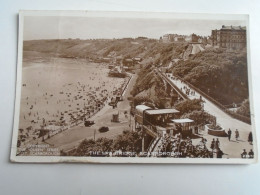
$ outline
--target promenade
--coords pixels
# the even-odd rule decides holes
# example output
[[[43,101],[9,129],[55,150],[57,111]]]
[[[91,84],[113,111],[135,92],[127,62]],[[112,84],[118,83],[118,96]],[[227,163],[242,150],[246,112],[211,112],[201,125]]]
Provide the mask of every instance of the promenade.
[[[244,148],[248,151],[250,150],[248,149],[253,149],[253,146],[248,143],[248,135],[251,130],[252,130],[252,126],[248,124],[234,118],[227,114],[211,102],[196,91],[180,80],[172,75],[171,73],[166,73],[167,78],[176,86],[184,92],[184,88],[189,89],[192,91],[195,91],[195,95],[191,95],[191,93],[188,95],[189,99],[199,99],[201,95],[204,102],[204,110],[210,114],[214,115],[216,118],[217,124],[218,124],[223,127],[226,131],[227,132],[229,128],[231,129],[232,133],[231,137],[231,141],[229,142],[227,137],[219,137],[220,143],[221,143],[220,147],[223,151],[224,153],[228,154],[229,159],[230,158],[235,157],[239,158],[241,153]],[[213,138],[217,138],[214,136],[208,135],[205,131],[202,136],[207,139],[207,144],[208,148],[210,148],[210,144]],[[238,129],[240,136],[238,141],[235,141],[235,130]],[[194,144],[195,142],[200,140],[194,140]],[[224,158],[228,156],[223,156]]]

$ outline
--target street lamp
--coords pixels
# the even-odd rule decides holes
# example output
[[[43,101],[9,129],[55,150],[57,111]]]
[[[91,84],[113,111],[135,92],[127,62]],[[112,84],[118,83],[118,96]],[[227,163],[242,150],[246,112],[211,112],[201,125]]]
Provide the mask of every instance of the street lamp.
[[[94,131],[94,142],[95,140],[96,128]]]

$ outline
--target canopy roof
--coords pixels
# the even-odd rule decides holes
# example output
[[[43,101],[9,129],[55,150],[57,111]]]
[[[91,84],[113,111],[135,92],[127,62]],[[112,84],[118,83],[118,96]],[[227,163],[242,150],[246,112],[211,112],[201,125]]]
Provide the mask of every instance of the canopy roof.
[[[147,110],[146,113],[148,113],[150,115],[156,115],[165,114],[169,114],[178,113],[179,111],[175,109],[157,109],[155,110]]]
[[[136,108],[138,111],[143,112],[144,110],[151,109],[151,108],[145,105],[137,105]]]
[[[173,119],[171,120],[175,123],[189,123],[194,122],[194,121],[188,118],[184,118],[186,119]]]

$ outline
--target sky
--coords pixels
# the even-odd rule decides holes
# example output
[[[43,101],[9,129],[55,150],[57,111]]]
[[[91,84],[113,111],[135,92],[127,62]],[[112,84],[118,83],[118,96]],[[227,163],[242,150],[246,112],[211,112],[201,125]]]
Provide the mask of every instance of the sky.
[[[158,39],[165,34],[174,33],[182,35],[189,35],[193,33],[203,36],[207,36],[211,35],[211,30],[216,29],[220,29],[222,25],[245,26],[245,21],[233,20],[204,20],[184,19],[146,18],[135,18],[101,17],[78,17],[64,16],[60,17],[56,16],[24,16],[24,29],[23,34],[24,40],[53,39],[66,39],[70,38],[75,39],[77,38],[82,39],[97,39],[101,38],[108,39],[129,37],[134,38],[141,36]]]

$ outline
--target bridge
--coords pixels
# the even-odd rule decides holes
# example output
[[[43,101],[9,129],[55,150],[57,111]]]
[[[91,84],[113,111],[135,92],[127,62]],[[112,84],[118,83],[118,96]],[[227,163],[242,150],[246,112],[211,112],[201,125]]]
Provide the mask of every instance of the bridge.
[[[155,69],[156,73],[159,77],[163,79],[163,80],[166,84],[166,91],[170,96],[170,91],[173,90],[178,94],[180,98],[184,100],[189,99],[193,99],[198,98],[196,99],[202,98],[207,101],[205,103],[209,102],[213,104],[219,111],[215,111],[220,114],[219,110],[220,111],[224,114],[248,124],[251,124],[251,119],[248,117],[240,115],[229,110],[229,108],[240,106],[242,104],[236,104],[234,107],[234,104],[227,105],[223,105],[219,102],[197,88],[178,77],[174,76],[170,73],[164,73],[157,69]],[[187,95],[179,89],[181,89],[185,87],[196,92],[196,95]]]
[[[173,89],[176,92],[181,99],[186,100],[190,98],[178,88],[167,76],[157,69],[155,69],[156,76],[157,74],[164,82],[166,86],[166,91],[170,96],[170,94],[172,91]]]
[[[184,81],[180,78],[175,76],[170,73],[164,73],[158,69],[154,69],[156,75],[162,79],[165,84],[165,89],[167,93],[170,97],[172,91],[176,92],[179,98],[184,100],[191,99],[189,100],[195,99],[199,99],[201,98],[204,102],[204,110],[208,113],[212,114],[216,117],[216,121],[222,128],[226,130],[231,129],[233,133],[237,128],[240,135],[241,140],[247,140],[248,134],[252,131],[252,127],[250,124],[250,120],[243,120],[242,116],[239,118],[234,116],[227,112],[227,109],[224,109],[208,96],[195,87]],[[142,127],[146,136],[143,141],[145,148],[143,145],[143,151],[154,152],[158,151],[163,141],[163,137],[160,134],[160,130],[156,129],[150,125],[144,124]],[[244,146],[242,142],[236,145],[237,149],[235,153],[232,148],[233,146],[229,148],[229,147],[226,148],[227,152],[230,152],[230,155],[239,156],[239,152],[243,149]],[[184,88],[196,92],[192,94],[187,94],[183,92]],[[208,139],[213,139],[207,133],[202,136]],[[226,138],[218,138],[224,142],[226,141]],[[147,139],[147,141],[144,140]]]
[[[142,127],[143,132],[144,130],[144,135],[145,135],[142,141],[142,151],[154,152],[158,152],[159,148],[159,147],[162,143],[162,133],[158,133],[162,131],[163,130],[160,130],[154,125],[145,120],[145,122],[147,124],[143,124]],[[156,75],[162,79],[165,85],[165,90],[169,96],[171,96],[173,91],[178,95],[178,99],[185,100],[190,99],[179,87],[172,82],[170,78],[159,70],[158,69],[154,69]],[[148,134],[151,139],[152,137],[152,140],[148,141],[151,143],[148,145],[145,144],[147,137]],[[141,119],[137,119],[138,118],[139,118],[136,114],[137,118],[136,117],[136,121],[138,121]],[[143,123],[144,121],[142,122],[139,123]]]

